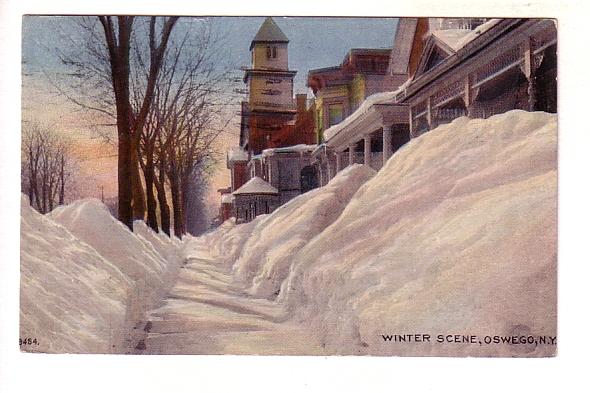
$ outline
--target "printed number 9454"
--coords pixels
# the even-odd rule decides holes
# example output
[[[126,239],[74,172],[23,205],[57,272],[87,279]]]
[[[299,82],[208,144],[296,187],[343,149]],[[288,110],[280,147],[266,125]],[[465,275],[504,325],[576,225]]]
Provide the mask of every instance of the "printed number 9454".
[[[19,338],[19,346],[28,345],[39,345],[39,343],[37,339],[35,338]]]

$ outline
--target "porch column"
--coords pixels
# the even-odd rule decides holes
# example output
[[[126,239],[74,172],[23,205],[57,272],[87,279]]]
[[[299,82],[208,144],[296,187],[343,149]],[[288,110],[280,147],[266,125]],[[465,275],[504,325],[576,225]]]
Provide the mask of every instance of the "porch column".
[[[535,79],[536,75],[534,56],[531,43],[531,39],[529,36],[524,43],[524,51],[523,55],[524,59],[523,65],[524,67],[523,72],[528,81],[528,87],[527,92],[529,97],[528,108],[529,111],[534,111],[536,104],[536,97],[537,93],[535,87]]]
[[[413,118],[412,111],[413,113],[412,107],[410,106],[408,111],[409,119],[409,124],[410,136],[411,138],[415,138],[416,137],[414,129]]]
[[[384,126],[383,129],[383,165],[385,165],[388,160],[391,156],[392,152],[392,148],[391,144],[392,140],[392,127],[390,126]]]
[[[426,101],[427,105],[427,119],[429,130],[430,131],[434,128],[432,112],[431,99],[431,98],[429,95]]]
[[[352,165],[354,163],[355,149],[355,144],[350,144],[349,147],[349,153],[348,151],[349,159],[348,166]]]
[[[469,117],[469,109],[471,105],[471,87],[470,74],[469,74],[465,77],[464,86],[464,94],[463,99],[466,110],[466,111],[465,115]]]
[[[330,159],[330,157],[328,152],[325,148],[324,153],[324,157],[326,161],[327,171],[327,181],[326,183],[330,181],[332,178],[333,177]]]
[[[341,152],[337,151],[335,152],[336,158],[336,175],[342,169],[341,154]]]
[[[364,137],[364,164],[368,166],[370,166],[371,162],[371,135],[369,134]]]

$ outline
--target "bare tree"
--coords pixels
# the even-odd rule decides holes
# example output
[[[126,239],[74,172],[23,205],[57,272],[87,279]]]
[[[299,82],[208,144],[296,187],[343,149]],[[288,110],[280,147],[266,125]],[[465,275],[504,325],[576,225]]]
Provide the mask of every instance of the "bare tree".
[[[71,194],[74,188],[74,173],[76,169],[76,164],[71,152],[71,144],[64,137],[57,134],[49,127],[41,125],[35,122],[27,122],[23,127],[21,151],[21,190],[28,195],[30,204],[41,213],[46,213],[53,210],[58,205],[63,205],[66,201],[66,197]]]
[[[55,84],[62,94],[82,108],[96,112],[114,121],[117,129],[118,163],[118,218],[133,231],[133,219],[144,219],[145,204],[139,169],[138,147],[140,136],[151,108],[153,95],[170,36],[179,17],[98,16],[79,18],[77,25],[82,36],[82,46],[79,45],[79,37],[65,36],[78,51],[61,51],[57,54],[70,70],[68,82]],[[133,41],[142,43],[146,48],[146,67],[142,69],[133,69],[131,62],[131,49]],[[139,105],[133,106],[130,96],[130,78],[143,81],[144,88],[140,95]],[[97,27],[98,22],[102,28]]]
[[[157,231],[156,208],[153,187],[157,191],[163,231],[169,234],[170,217],[169,208],[165,191],[167,184],[170,188],[174,228],[174,233],[180,237],[186,232],[186,212],[184,199],[189,191],[189,179],[196,173],[194,168],[205,168],[213,163],[213,143],[219,134],[227,124],[227,108],[233,103],[234,97],[225,93],[230,90],[230,66],[223,67],[220,48],[223,43],[223,39],[213,34],[209,24],[199,21],[199,28],[187,27],[185,35],[171,40],[168,55],[163,62],[159,80],[154,91],[154,99],[151,111],[141,137],[140,149],[141,165],[146,183],[148,225]],[[138,50],[138,68],[144,66]],[[201,175],[206,175],[207,171],[197,171]],[[159,175],[155,176],[157,167]]]
[[[178,17],[170,17],[165,20],[160,32],[159,42],[156,42],[156,17],[151,17],[149,23],[149,68],[146,77],[146,86],[141,105],[137,113],[133,113],[130,100],[129,84],[130,72],[130,56],[131,34],[134,18],[130,16],[117,16],[117,27],[113,17],[105,16],[98,17],[104,29],[105,40],[108,50],[111,69],[111,80],[114,92],[117,117],[118,145],[118,169],[119,219],[133,231],[133,218],[143,218],[144,208],[139,173],[137,151],[140,136],[150,110],[157,78],[160,70],[170,35]],[[135,194],[134,209],[132,212],[132,199]]]
[[[118,215],[120,220],[130,227],[133,219],[143,219],[147,210],[146,221],[151,228],[157,231],[159,226],[168,234],[173,220],[177,236],[185,232],[183,193],[189,192],[188,179],[195,173],[194,168],[210,166],[213,161],[213,142],[228,123],[225,119],[234,103],[228,66],[223,67],[223,39],[213,34],[209,21],[186,18],[182,29],[174,29],[178,18],[98,16],[78,18],[78,26],[82,40],[76,40],[71,33],[63,35],[77,51],[63,51],[58,54],[70,71],[66,76],[67,83],[55,83],[61,93],[82,108],[97,115],[96,125],[113,126],[117,127],[119,204]],[[208,171],[199,171],[200,175],[207,176]],[[140,168],[145,182],[144,193]],[[172,199],[168,203],[168,192]],[[160,222],[158,226],[158,207]]]

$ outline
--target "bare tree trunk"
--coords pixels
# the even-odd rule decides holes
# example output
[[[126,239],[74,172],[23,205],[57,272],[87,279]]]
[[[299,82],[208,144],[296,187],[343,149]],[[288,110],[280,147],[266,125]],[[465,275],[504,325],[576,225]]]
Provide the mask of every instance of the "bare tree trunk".
[[[133,17],[118,17],[118,29],[114,28],[111,17],[105,16],[99,18],[104,28],[106,41],[109,52],[109,59],[111,67],[111,78],[115,95],[118,138],[118,219],[133,232],[132,198],[133,194],[132,181],[132,147],[133,149],[131,122],[132,115],[129,97],[129,82],[130,68],[129,61],[130,41]]]
[[[190,176],[193,174],[187,174],[182,177],[180,187],[180,192],[182,212],[182,226],[183,234],[187,234],[187,208],[188,204],[187,198],[189,198],[189,192],[191,192],[190,181]]]
[[[40,198],[37,186],[37,169],[36,171],[37,162],[33,156],[32,150],[29,153],[29,173],[30,173],[29,177],[30,189],[29,193],[31,206],[34,206],[36,204],[37,209],[40,210],[41,208]]]
[[[60,182],[59,197],[59,205],[64,205],[65,197],[65,159],[63,154],[62,152],[60,163],[59,184]]]
[[[153,159],[153,153],[149,151],[147,153],[148,156],[144,171],[145,182],[146,184],[147,208],[147,220],[148,226],[154,230],[155,232],[159,232],[156,212],[157,204],[154,195],[154,191],[155,169]]]
[[[179,181],[175,166],[172,161],[170,172],[168,173],[168,177],[170,182],[170,186],[172,199],[172,207],[174,223],[174,232],[175,236],[181,239],[183,232],[183,215],[181,193]]]
[[[28,195],[29,201],[29,203],[32,207],[33,203],[33,196],[34,198],[33,192],[33,188],[31,183],[32,179],[29,179]]]
[[[44,159],[43,163],[42,184],[42,195],[41,200],[42,204],[41,211],[43,214],[47,213],[47,209],[48,189],[47,191],[48,181],[47,177],[48,173],[48,167],[46,159]]]
[[[164,233],[170,236],[170,209],[167,200],[165,189],[165,162],[162,157],[160,164],[159,171],[159,177],[155,184],[157,191],[158,202],[160,207],[160,215],[161,227]]]
[[[48,195],[49,195],[48,200],[48,212],[51,212],[53,209],[54,208],[53,187],[52,185],[49,186]]]
[[[118,139],[118,219],[122,222],[131,230],[133,226],[132,206],[132,193],[130,151],[130,136],[127,134],[119,134]]]
[[[144,220],[145,215],[146,207],[143,188],[141,180],[139,164],[138,148],[136,138],[132,138],[133,142],[131,153],[131,158],[132,168],[131,175],[132,179],[133,197],[133,218],[136,220]]]

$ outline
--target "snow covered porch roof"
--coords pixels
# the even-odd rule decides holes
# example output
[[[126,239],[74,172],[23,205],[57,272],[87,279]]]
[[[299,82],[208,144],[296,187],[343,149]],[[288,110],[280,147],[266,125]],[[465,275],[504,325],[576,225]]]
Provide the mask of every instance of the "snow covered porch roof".
[[[317,145],[298,144],[298,145],[289,146],[285,147],[275,148],[264,149],[260,155],[264,158],[275,154],[286,153],[297,153],[301,154],[306,153],[310,153],[316,149]]]
[[[241,187],[238,190],[234,191],[232,195],[240,195],[263,194],[269,194],[274,195],[278,194],[278,190],[267,182],[259,177],[255,176],[247,182]]]
[[[383,127],[396,123],[405,124],[409,122],[408,107],[406,104],[402,104],[395,102],[395,98],[398,93],[404,89],[407,83],[404,83],[401,87],[394,91],[374,94],[368,97],[355,112],[345,119],[340,123],[333,126],[324,131],[324,136],[326,145],[337,150],[361,139],[364,135],[369,134]]]

